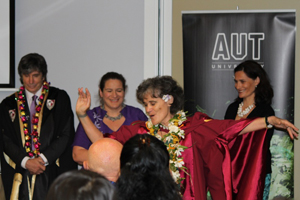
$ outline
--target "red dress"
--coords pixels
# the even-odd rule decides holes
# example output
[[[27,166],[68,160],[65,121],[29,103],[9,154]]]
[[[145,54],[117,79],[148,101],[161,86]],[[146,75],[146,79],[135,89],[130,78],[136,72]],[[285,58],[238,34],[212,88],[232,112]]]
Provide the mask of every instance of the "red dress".
[[[207,190],[209,190],[213,199],[220,200],[231,200],[233,195],[238,192],[239,198],[245,200],[255,199],[256,193],[261,192],[257,184],[265,176],[264,169],[261,164],[263,161],[263,156],[266,150],[263,146],[265,134],[265,129],[254,133],[260,135],[255,143],[257,152],[231,152],[231,142],[247,125],[253,121],[253,119],[247,119],[238,121],[232,120],[215,120],[202,113],[198,112],[192,117],[188,118],[183,127],[185,131],[185,139],[180,142],[184,146],[190,147],[182,153],[184,160],[185,166],[188,170],[188,174],[181,171],[181,177],[184,177],[182,194],[184,200],[206,200]],[[112,137],[124,144],[128,139],[137,134],[141,134],[148,133],[144,122],[138,121],[129,126],[122,126],[118,132],[112,133]]]

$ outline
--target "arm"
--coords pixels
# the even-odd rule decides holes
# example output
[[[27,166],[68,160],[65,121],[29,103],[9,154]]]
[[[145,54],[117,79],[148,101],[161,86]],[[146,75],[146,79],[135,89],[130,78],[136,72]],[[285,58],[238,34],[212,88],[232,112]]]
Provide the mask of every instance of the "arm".
[[[83,161],[86,161],[88,157],[88,150],[82,147],[78,146],[74,146],[73,149],[73,154],[72,152],[73,160],[76,162],[81,165],[83,164]]]
[[[77,128],[76,131],[72,146],[72,157],[74,161],[81,165],[83,164],[83,161],[87,160],[87,153],[89,148],[92,143],[86,134],[82,125],[79,123]],[[90,118],[90,115],[89,116]]]
[[[103,138],[103,133],[99,130],[97,128],[86,114],[87,109],[89,109],[91,102],[91,98],[89,90],[86,87],[86,93],[84,93],[83,88],[79,88],[78,91],[79,96],[76,105],[76,113],[87,135],[88,136],[92,143],[98,140]]]
[[[267,119],[269,123],[277,128],[281,129],[285,129],[287,130],[289,134],[291,139],[298,138],[298,133],[296,132],[300,130],[291,123],[286,120],[279,118],[278,118],[274,116],[269,116],[271,117],[267,117]],[[251,122],[248,126],[243,129],[239,134],[240,135],[250,132],[255,131],[266,128],[266,124],[265,119],[264,117],[260,117]]]

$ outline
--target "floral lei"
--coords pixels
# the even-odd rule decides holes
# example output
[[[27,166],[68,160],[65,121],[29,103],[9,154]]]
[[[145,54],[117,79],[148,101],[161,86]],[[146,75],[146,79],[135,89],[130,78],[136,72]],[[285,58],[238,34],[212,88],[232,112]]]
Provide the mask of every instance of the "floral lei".
[[[19,102],[20,117],[22,122],[23,122],[23,127],[25,138],[25,148],[27,153],[29,157],[38,157],[40,154],[39,148],[41,144],[40,144],[39,140],[38,127],[40,113],[46,93],[48,93],[49,89],[49,84],[51,83],[44,82],[43,85],[42,91],[37,105],[35,109],[36,109],[36,112],[31,121],[33,129],[31,133],[29,133],[28,128],[28,120],[30,120],[29,114],[26,111],[25,106],[26,108],[25,91],[25,87],[21,86],[18,92],[18,96],[14,99]],[[33,142],[34,147],[35,149],[33,152],[31,143]]]
[[[146,123],[146,127],[149,131],[148,133],[156,137],[165,143],[166,146],[170,156],[170,165],[169,167],[172,173],[172,175],[176,183],[180,184],[181,182],[184,178],[181,178],[180,175],[179,170],[183,170],[186,173],[187,168],[183,166],[184,164],[183,157],[181,156],[185,149],[189,148],[180,144],[181,139],[184,139],[185,135],[185,131],[180,128],[184,126],[184,123],[187,119],[184,111],[178,111],[170,120],[167,128],[169,131],[167,134],[162,137],[158,134],[157,134],[160,128],[161,124],[153,125],[150,119]]]

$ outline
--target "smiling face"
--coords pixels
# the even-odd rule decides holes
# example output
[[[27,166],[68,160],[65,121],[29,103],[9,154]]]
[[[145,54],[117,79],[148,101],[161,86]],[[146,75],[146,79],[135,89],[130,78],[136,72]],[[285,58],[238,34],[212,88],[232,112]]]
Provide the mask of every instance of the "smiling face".
[[[22,78],[23,84],[25,88],[25,89],[34,94],[41,88],[43,83],[45,79],[42,74],[41,72],[37,71],[32,71],[31,73],[27,74],[22,74]]]
[[[241,71],[237,71],[235,74],[235,78],[234,79],[235,83],[235,87],[238,92],[239,98],[245,99],[252,98],[254,99],[255,97],[255,87],[259,84],[259,80],[260,81],[258,77],[254,80],[248,77],[245,72]]]
[[[170,99],[170,100],[166,102],[161,98],[156,98],[149,94],[145,94],[145,95],[143,99],[143,103],[147,114],[150,118],[152,122],[153,125],[159,124],[160,123],[168,127],[169,121],[172,117],[172,116],[170,112],[170,107],[172,103],[173,99]]]
[[[100,96],[103,100],[104,104],[104,108],[107,110],[108,109],[118,109],[122,107],[122,104],[124,100],[125,94],[125,92],[121,81],[117,79],[110,79],[105,82],[105,85],[102,92],[100,89]]]

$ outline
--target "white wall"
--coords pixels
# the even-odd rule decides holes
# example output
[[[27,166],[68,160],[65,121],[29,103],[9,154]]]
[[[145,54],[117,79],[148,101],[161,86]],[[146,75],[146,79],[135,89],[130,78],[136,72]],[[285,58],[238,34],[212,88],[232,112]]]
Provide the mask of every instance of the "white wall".
[[[15,17],[16,25],[15,56],[16,68],[21,57],[27,53],[36,52],[44,56],[48,65],[48,81],[50,81],[52,86],[58,87],[67,91],[71,98],[73,110],[75,110],[75,106],[77,98],[77,87],[88,87],[92,95],[92,107],[98,105],[98,84],[102,75],[109,71],[115,71],[123,74],[127,81],[128,89],[126,96],[126,103],[138,107],[143,108],[136,100],[135,95],[136,86],[143,80],[144,72],[144,1],[138,0],[89,0],[85,1],[77,0],[45,0],[41,1],[33,0],[24,0],[20,1],[16,1]],[[13,92],[0,91],[0,101]],[[20,87],[19,77],[16,69],[16,87]],[[75,116],[75,126],[77,126],[78,121]]]

